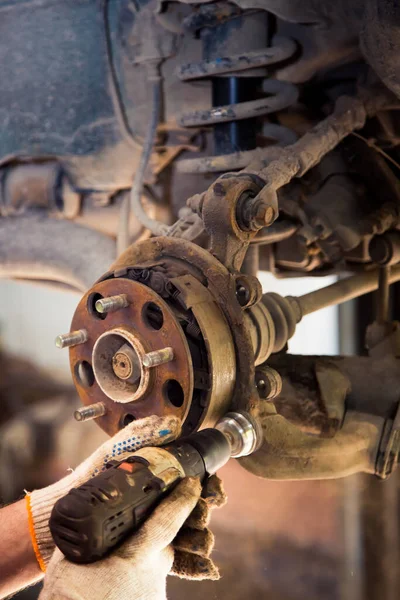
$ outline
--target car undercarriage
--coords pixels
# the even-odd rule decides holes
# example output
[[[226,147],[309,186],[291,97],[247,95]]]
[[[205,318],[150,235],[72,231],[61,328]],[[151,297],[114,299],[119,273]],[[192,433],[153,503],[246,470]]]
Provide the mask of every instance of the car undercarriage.
[[[154,414],[179,416],[185,435],[216,424],[229,411],[246,411],[262,430],[262,446],[238,461],[249,473],[274,480],[331,479],[363,472],[386,479],[396,467],[400,448],[400,328],[390,309],[390,286],[400,280],[400,67],[399,38],[400,8],[395,0],[338,1],[248,0],[204,2],[108,0],[0,1],[0,277],[43,283],[82,294],[69,331],[56,339],[59,348],[69,348],[72,378],[84,407],[76,413],[80,421],[92,419],[111,436],[133,420]],[[363,356],[306,356],[289,354],[286,347],[301,320],[327,306],[340,305],[377,289],[376,315],[365,331]],[[262,291],[258,272],[268,271],[279,278],[336,276],[336,282],[299,297]]]

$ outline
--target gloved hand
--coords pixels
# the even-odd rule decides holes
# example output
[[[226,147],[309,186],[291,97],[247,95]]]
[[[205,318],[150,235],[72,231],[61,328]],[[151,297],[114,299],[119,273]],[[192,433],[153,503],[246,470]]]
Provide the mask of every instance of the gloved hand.
[[[184,579],[195,580],[218,580],[220,577],[218,569],[210,557],[214,544],[214,536],[208,528],[212,509],[221,507],[225,504],[227,499],[221,481],[217,475],[213,475],[204,484],[201,497],[196,506],[173,541],[173,546],[175,550],[174,562],[170,574]]]
[[[48,567],[43,589],[39,600],[164,600],[166,596],[166,578],[174,562],[174,550],[171,543],[186,520],[192,512],[199,500],[201,492],[199,479],[189,478],[182,481],[155,510],[136,533],[129,538],[109,556],[98,562],[88,565],[79,565],[69,562],[57,548]]]
[[[31,538],[40,567],[45,572],[55,547],[48,525],[51,512],[56,501],[74,487],[78,487],[102,470],[109,461],[116,458],[121,459],[144,446],[156,446],[163,445],[177,438],[180,433],[180,421],[174,417],[159,417],[153,416],[142,420],[134,421],[101,446],[73,472],[55,484],[28,494],[26,499],[30,523]],[[179,534],[174,541],[175,555],[171,573],[182,578],[199,580],[208,579],[219,579],[219,572],[210,557],[214,544],[214,537],[207,527],[210,519],[210,509],[221,506],[227,501],[220,479],[215,475],[205,483],[203,490],[195,509],[188,518]]]
[[[55,547],[48,524],[52,509],[56,501],[63,496],[71,489],[79,486],[101,471],[110,460],[122,458],[145,446],[159,446],[165,444],[179,436],[180,430],[180,421],[174,417],[159,417],[153,416],[148,418],[134,421],[104,443],[87,459],[77,467],[77,469],[59,481],[45,488],[27,494],[26,499],[32,543],[41,569],[45,572]]]

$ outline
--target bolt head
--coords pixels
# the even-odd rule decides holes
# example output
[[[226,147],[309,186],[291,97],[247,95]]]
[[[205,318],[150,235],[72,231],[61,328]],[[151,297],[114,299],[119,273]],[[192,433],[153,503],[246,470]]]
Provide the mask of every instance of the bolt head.
[[[239,284],[236,289],[236,296],[239,303],[241,307],[247,306],[250,300],[250,292],[248,288],[241,284]]]
[[[282,381],[281,377],[278,372],[274,369],[265,365],[256,372],[255,382],[258,393],[261,399],[266,400],[271,400],[280,394],[282,390]]]
[[[258,226],[262,227],[271,225],[275,219],[275,212],[272,206],[268,206],[263,203],[258,205],[254,215],[255,222]]]
[[[213,190],[214,194],[219,197],[221,197],[225,195],[225,190],[223,184],[220,182],[218,182],[214,185]]]
[[[275,213],[274,209],[270,206],[267,206],[264,213],[264,222],[265,226],[268,226],[274,222],[275,218]]]

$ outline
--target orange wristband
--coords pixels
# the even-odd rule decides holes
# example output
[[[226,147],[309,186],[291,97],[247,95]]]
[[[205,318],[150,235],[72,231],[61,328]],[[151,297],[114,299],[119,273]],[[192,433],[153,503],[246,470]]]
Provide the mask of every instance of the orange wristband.
[[[28,522],[30,535],[33,549],[38,563],[40,568],[43,573],[46,571],[46,566],[41,555],[38,545],[36,537],[33,518],[31,506],[30,496],[28,493],[25,497],[28,516]]]

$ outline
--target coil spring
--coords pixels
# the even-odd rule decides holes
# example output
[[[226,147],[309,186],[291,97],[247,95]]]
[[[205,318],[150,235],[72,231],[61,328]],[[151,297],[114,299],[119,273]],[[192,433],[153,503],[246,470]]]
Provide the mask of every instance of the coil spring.
[[[268,96],[261,99],[211,108],[207,110],[198,110],[182,115],[179,120],[179,125],[186,127],[201,127],[263,116],[282,110],[296,103],[298,96],[297,87],[291,83],[274,79],[265,79],[263,83],[263,90]],[[187,64],[181,66],[178,72],[178,77],[183,81],[190,81],[228,74],[234,75],[239,72],[256,68],[274,65],[291,57],[297,50],[296,44],[292,39],[275,36],[271,47],[265,49],[227,57],[223,57],[213,60]],[[277,145],[266,148],[259,148],[224,155],[181,160],[177,164],[178,171],[184,173],[202,173],[228,171],[247,167],[252,160],[260,157],[273,159],[278,156],[280,146],[294,143],[297,138],[293,131],[286,127],[268,122],[263,128],[263,135],[268,138],[277,141]]]

